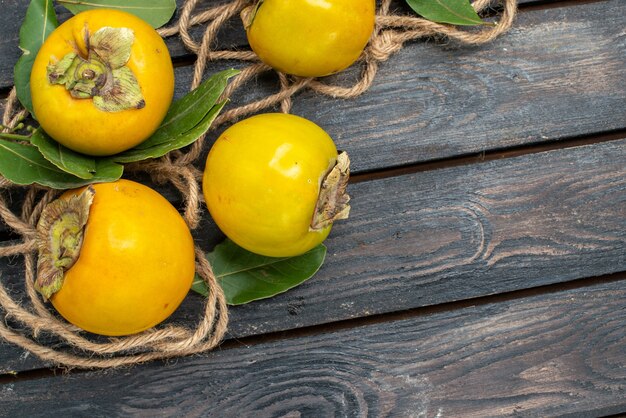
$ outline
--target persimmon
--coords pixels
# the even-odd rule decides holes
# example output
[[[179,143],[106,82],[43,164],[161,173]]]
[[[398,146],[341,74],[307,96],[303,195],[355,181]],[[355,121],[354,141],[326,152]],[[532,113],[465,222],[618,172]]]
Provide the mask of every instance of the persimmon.
[[[167,318],[180,304],[190,289],[195,272],[195,256],[193,239],[184,219],[166,199],[154,190],[139,183],[123,179],[115,182],[95,184],[81,189],[68,191],[45,209],[38,226],[38,238],[39,250],[37,288],[66,320],[82,329],[99,334],[113,336],[133,334],[154,326]]]
[[[290,114],[268,113],[250,117],[233,125],[223,132],[213,145],[207,157],[203,178],[203,191],[209,212],[219,228],[238,245],[252,252],[266,256],[283,257],[299,255],[311,249],[326,239],[335,220],[347,217],[349,212],[348,197],[345,191],[349,175],[349,162],[346,152],[339,154],[331,137],[318,125],[304,118]]]
[[[262,61],[279,71],[294,75],[306,77],[319,77],[339,72],[348,67],[358,59],[368,42],[374,29],[375,17],[375,0],[259,0],[255,5],[246,10],[243,16],[248,41],[252,49]]]
[[[131,14],[117,10],[97,9],[79,13],[62,24],[49,35],[39,50],[31,72],[30,85],[34,114],[43,129],[59,143],[75,151],[94,156],[112,155],[133,147],[147,139],[158,127],[164,118],[172,101],[174,88],[174,75],[172,62],[166,45],[157,32],[143,20]]]

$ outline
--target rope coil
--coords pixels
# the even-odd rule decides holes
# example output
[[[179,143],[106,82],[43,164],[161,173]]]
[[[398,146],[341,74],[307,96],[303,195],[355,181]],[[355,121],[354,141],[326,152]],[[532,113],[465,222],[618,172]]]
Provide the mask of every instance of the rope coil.
[[[196,248],[196,270],[210,289],[202,317],[195,329],[170,325],[152,329],[127,337],[109,338],[104,342],[94,342],[72,325],[56,317],[34,289],[36,259],[35,226],[44,207],[57,196],[58,192],[36,185],[21,188],[0,176],[0,219],[22,240],[0,247],[0,257],[24,256],[24,281],[27,303],[16,300],[0,280],[0,306],[5,318],[0,323],[0,335],[4,340],[24,348],[44,360],[64,367],[98,368],[115,367],[203,352],[213,349],[221,342],[227,330],[228,312],[224,295],[201,248]],[[286,114],[290,111],[294,94],[306,89],[334,98],[353,98],[367,91],[374,81],[379,65],[402,48],[405,43],[424,37],[446,37],[464,44],[473,45],[489,42],[510,28],[516,13],[517,0],[499,0],[503,7],[498,24],[475,31],[461,30],[453,26],[436,23],[415,16],[395,15],[390,12],[391,0],[382,0],[377,12],[375,32],[360,59],[362,70],[357,82],[350,86],[333,85],[317,79],[293,77],[278,72],[279,91],[261,99],[225,111],[212,123],[215,127],[269,108],[278,108]],[[225,99],[259,75],[272,69],[259,61],[253,51],[213,50],[219,29],[254,1],[250,0],[233,0],[200,12],[195,11],[198,0],[187,0],[181,10],[179,20],[172,26],[158,30],[162,37],[178,35],[187,49],[197,55],[191,89],[196,88],[203,79],[208,61],[235,60],[249,63],[231,81],[223,95]],[[131,164],[126,167],[129,172],[147,172],[155,183],[169,182],[183,195],[185,220],[192,231],[199,225],[201,209],[200,170],[194,166],[202,152],[204,137],[184,151],[175,151],[160,159]],[[11,131],[28,113],[19,109],[14,87],[8,96],[2,118],[5,131]],[[11,210],[5,198],[6,191],[18,189],[26,195],[19,216]],[[55,348],[41,344],[37,339],[42,332],[63,341],[63,348]],[[200,42],[193,39],[189,31],[193,25],[206,25]],[[479,13],[491,6],[492,0],[475,0],[473,6]],[[18,324],[14,330],[9,324]]]

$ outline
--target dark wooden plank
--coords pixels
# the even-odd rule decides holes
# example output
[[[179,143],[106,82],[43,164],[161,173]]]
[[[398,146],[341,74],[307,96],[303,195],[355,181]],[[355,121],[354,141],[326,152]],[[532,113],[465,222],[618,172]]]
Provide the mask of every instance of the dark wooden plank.
[[[246,336],[419,307],[612,273],[626,270],[626,140],[559,150],[507,159],[358,183],[349,186],[353,209],[349,220],[337,223],[327,243],[329,250],[326,263],[313,279],[286,293],[270,299],[232,308],[229,338]],[[200,311],[201,298],[191,294],[177,314],[181,323],[194,324]],[[21,351],[12,356],[7,353],[2,363],[7,369],[23,370],[19,358]],[[214,232],[195,231],[197,244],[210,249],[209,239],[215,240]],[[17,277],[6,276],[5,282],[16,283]]]
[[[293,112],[316,120],[335,138],[341,148],[352,152],[355,172],[516,146],[538,143],[626,127],[626,40],[623,31],[626,13],[626,1],[615,0],[547,10],[536,10],[520,13],[511,32],[489,44],[475,48],[451,46],[447,48],[430,42],[411,43],[383,64],[370,91],[354,100],[333,100],[310,93],[300,95],[294,102]]]
[[[512,31],[490,44],[479,47],[445,46],[430,42],[412,42],[382,65],[370,91],[357,98],[348,100],[334,99],[307,91],[295,96],[292,112],[311,119],[328,131],[340,148],[350,153],[354,173],[513,147],[525,146],[626,128],[626,40],[623,31],[626,2],[617,0],[543,10],[534,10],[521,13]],[[278,91],[276,78],[266,74],[233,95],[229,108],[240,106]],[[192,67],[177,68],[177,89],[181,95],[191,83]],[[332,79],[355,80],[359,69],[355,67]],[[210,64],[207,74],[239,63],[220,62]]]
[[[27,2],[18,0],[1,0],[0,5],[2,12],[0,15],[0,27],[3,28],[3,35],[0,39],[0,89],[6,89],[13,84],[13,68],[21,53],[19,49],[19,28],[24,17],[28,4]]]
[[[530,155],[512,159],[439,170],[355,184],[350,189],[353,199],[351,219],[337,224],[328,243],[329,253],[327,263],[312,281],[267,303],[251,304],[232,311],[231,331],[236,335],[247,335],[283,329],[279,324],[284,323],[290,328],[428,305],[626,270],[626,140]]]
[[[182,359],[172,364],[154,364],[120,370],[75,374],[6,383],[0,393],[0,404],[7,415],[43,416],[53,412],[60,415],[207,416],[233,417],[248,416],[302,416],[309,417],[352,416],[375,417],[384,416],[473,417],[496,416],[554,416],[573,413],[583,416],[626,412],[626,281],[619,281],[590,287],[425,315],[337,331],[218,351],[204,356]]]
[[[0,89],[5,89],[13,83],[13,66],[21,54],[18,47],[19,41],[19,29],[26,12],[29,2],[25,0],[1,0],[2,13],[0,15],[0,27],[3,35],[0,39]],[[217,36],[217,41],[221,48],[241,47],[248,44],[239,17],[236,16],[225,23]],[[180,60],[191,55],[178,36],[171,36],[166,39],[172,57],[176,60]],[[230,0],[200,0],[195,8],[196,12],[200,12],[216,5],[228,2]],[[199,43],[202,38],[204,25],[191,27],[190,32],[193,39]],[[65,8],[57,4],[55,8],[60,22],[67,20],[71,15]],[[176,22],[180,13],[184,0],[177,0],[178,8],[171,22]],[[408,14],[410,9],[400,0],[396,0],[394,7],[402,9]],[[541,0],[518,0],[519,3],[536,3]]]
[[[520,146],[626,128],[626,38],[622,35],[626,4],[622,1],[615,0],[521,13],[512,31],[491,44],[478,47],[447,47],[427,42],[412,43],[383,64],[370,91],[355,100],[332,99],[307,92],[297,95],[292,112],[315,121],[327,130],[341,149],[351,152],[353,173],[516,146]],[[276,78],[264,75],[236,94],[229,106],[234,107],[276,91]],[[177,98],[190,88],[192,67],[177,68]],[[221,62],[210,65],[207,74],[241,63]],[[354,69],[335,78],[350,78],[359,69]]]

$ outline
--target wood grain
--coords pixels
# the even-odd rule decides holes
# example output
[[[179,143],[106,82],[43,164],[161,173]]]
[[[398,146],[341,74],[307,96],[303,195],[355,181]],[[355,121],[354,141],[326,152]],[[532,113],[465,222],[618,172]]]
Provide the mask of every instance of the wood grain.
[[[342,149],[353,153],[353,171],[358,172],[510,147],[533,144],[624,128],[626,119],[626,37],[623,30],[626,3],[620,0],[521,13],[511,31],[490,44],[474,48],[438,45],[431,42],[411,43],[381,66],[377,78],[368,92],[354,100],[331,100],[308,92],[302,94],[294,101],[293,112],[314,120],[326,129]]]
[[[569,284],[554,294],[556,286],[489,298],[493,295],[626,271],[626,139],[402,175],[350,184],[353,208],[350,220],[337,223],[328,241],[328,260],[317,275],[303,285],[275,298],[232,308],[228,343],[220,350],[204,355],[119,370],[46,377],[35,369],[49,366],[19,348],[0,342],[0,414],[15,416],[79,415],[98,416],[447,416],[595,416],[626,413],[626,280],[604,282],[585,280],[587,287],[574,289]],[[412,42],[382,65],[372,91],[354,100],[335,100],[304,92],[295,98],[293,111],[319,123],[351,154],[355,174],[519,146],[530,153],[532,145],[626,129],[626,37],[624,31],[625,2],[619,0],[551,3],[529,0],[535,6],[522,10],[513,30],[490,45],[469,48],[429,41]],[[0,279],[17,299],[23,297],[21,258],[0,259]],[[275,91],[277,79],[265,74],[234,95],[231,107]],[[0,0],[2,35],[15,33],[28,2]],[[18,42],[10,36],[0,39],[0,90],[9,85]],[[194,326],[201,310],[202,298],[192,293],[170,321]],[[223,238],[205,211],[202,226],[193,233],[197,243],[208,250]],[[246,40],[234,21],[220,37],[220,43],[243,45]],[[189,89],[191,66],[177,68],[177,98]],[[168,43],[178,65],[189,58],[176,39]],[[330,79],[349,83],[357,68]],[[17,209],[23,196],[16,190],[7,197]],[[275,332],[270,338],[249,339],[239,346],[236,339]],[[179,199],[170,187],[158,189],[175,203]],[[40,340],[51,347],[60,344],[45,333]],[[14,239],[0,225],[0,242]],[[210,72],[236,63],[210,63]],[[213,0],[203,0],[198,8],[214,5]],[[371,320],[349,321],[379,314]],[[14,380],[11,372],[26,372]],[[210,134],[208,146],[220,129]]]
[[[305,91],[295,97],[293,111],[318,123],[334,138],[339,148],[348,151],[352,158],[352,171],[356,173],[470,154],[528,145],[626,128],[626,38],[623,34],[623,17],[626,13],[626,2],[615,0],[520,13],[512,31],[490,44],[479,47],[462,47],[424,42],[411,43],[381,66],[376,81],[369,92],[353,100],[332,99]],[[276,77],[262,76],[234,95],[230,107],[239,106],[276,91]],[[188,91],[191,81],[192,67],[177,68],[177,98]],[[221,62],[211,64],[208,74],[241,63]],[[350,81],[359,70],[355,68],[329,80]]]
[[[13,67],[20,56],[21,52],[18,47],[19,43],[19,29],[25,15],[29,2],[25,0],[0,0],[2,11],[0,15],[0,25],[3,35],[0,39],[0,84],[0,90],[5,89],[12,85],[13,79]],[[238,48],[247,47],[247,41],[243,27],[238,15],[225,23],[217,36],[217,42],[220,48]],[[165,39],[174,61],[194,59],[177,35]],[[230,0],[201,0],[197,2],[196,11],[202,11],[219,4],[225,3]],[[55,3],[55,9],[60,23],[66,20],[72,15],[63,7]],[[189,32],[192,38],[199,43],[202,38],[204,26],[200,25],[191,28]],[[400,0],[395,0],[393,8],[408,14],[413,12]],[[185,0],[177,0],[177,10],[171,21],[176,23]],[[528,4],[541,3],[541,0],[517,0],[521,4]]]
[[[617,272],[626,271],[626,158],[626,140],[553,151],[515,158],[351,184],[352,210],[350,220],[337,223],[327,243],[328,253],[325,264],[313,279],[286,293],[267,300],[232,308],[229,338],[247,336],[420,307]],[[192,325],[197,321],[202,298],[191,294],[172,320]],[[23,370],[19,351],[12,355],[7,350],[2,364],[6,369]],[[201,247],[215,237],[196,230],[196,241]],[[18,277],[7,275],[4,280],[19,292]]]
[[[615,0],[521,13],[512,31],[490,44],[479,47],[462,47],[424,42],[412,43],[382,64],[371,90],[358,98],[347,100],[333,99],[306,91],[296,95],[292,111],[319,124],[334,138],[338,148],[350,152],[353,174],[515,147],[545,143],[575,137],[626,129],[626,39],[623,35],[623,17],[626,13],[626,2]],[[268,74],[253,80],[233,96],[229,108],[243,105],[277,91],[277,77]],[[192,67],[179,67],[177,71],[177,97],[188,91],[192,76]],[[328,80],[351,83],[360,69],[356,67]],[[241,63],[229,62],[210,63],[207,74]],[[216,138],[218,131],[209,137],[208,145]]]
[[[326,263],[314,279],[295,290],[265,303],[251,304],[232,311],[231,332],[238,336],[283,329],[279,324],[288,324],[289,328],[428,305],[626,270],[626,145],[626,140],[614,142],[531,155],[512,159],[414,174],[355,184],[349,189],[353,198],[351,217],[347,222],[338,222],[328,242],[329,253]],[[284,315],[293,311],[295,306],[297,314],[286,320]]]
[[[43,416],[52,411],[59,415],[148,416],[274,417],[285,416],[322,417],[334,416],[391,417],[422,416],[435,417],[552,416],[573,413],[583,416],[626,412],[626,339],[623,330],[626,325],[626,281],[613,283],[415,317],[356,328],[219,351],[203,356],[181,359],[172,364],[153,364],[126,370],[87,373],[6,383],[0,392],[1,409],[9,415]]]

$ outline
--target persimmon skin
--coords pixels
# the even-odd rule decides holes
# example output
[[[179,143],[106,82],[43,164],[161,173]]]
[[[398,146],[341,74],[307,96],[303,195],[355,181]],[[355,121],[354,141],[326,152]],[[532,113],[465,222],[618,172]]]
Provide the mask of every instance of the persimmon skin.
[[[203,191],[209,212],[220,229],[235,243],[251,252],[272,257],[286,257],[300,255],[324,241],[330,232],[332,224],[317,231],[310,228],[319,196],[321,183],[324,177],[336,164],[338,153],[333,140],[321,127],[306,119],[295,115],[278,113],[267,113],[250,117],[235,124],[222,133],[209,152],[203,176]]]
[[[149,137],[159,126],[171,105],[174,89],[174,74],[172,62],[166,45],[163,40],[149,24],[132,14],[115,10],[99,9],[79,13],[62,24],[51,33],[40,48],[32,68],[30,84],[34,115],[44,130],[59,143],[75,151],[94,156],[112,155],[134,147]],[[126,65],[131,69],[139,84],[146,105],[141,109],[134,108],[113,112],[103,111],[94,106],[92,99],[78,99],[73,97],[63,85],[50,83],[47,74],[47,65],[61,60],[67,53],[78,52],[85,56],[87,50],[84,37],[85,28],[92,34],[103,27],[130,28],[134,34],[130,57]]]
[[[375,17],[375,0],[263,0],[246,30],[249,44],[262,61],[281,72],[304,77],[321,77],[342,71],[357,60],[368,42],[374,29]]]
[[[195,273],[195,256],[193,238],[183,218],[167,200],[151,188],[138,183],[123,179],[110,183],[93,184],[95,195],[90,210],[80,254],[74,265],[65,272],[62,288],[50,298],[56,310],[69,322],[87,331],[103,335],[114,336],[134,334],[157,325],[173,313],[188,293]],[[71,195],[80,193],[82,189],[65,192],[61,198],[68,199]]]

